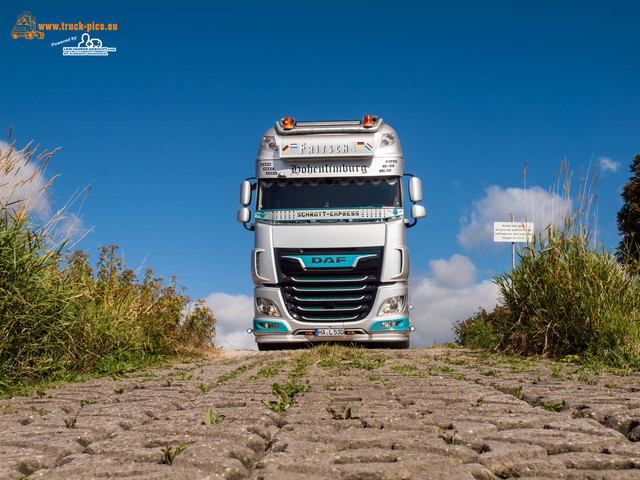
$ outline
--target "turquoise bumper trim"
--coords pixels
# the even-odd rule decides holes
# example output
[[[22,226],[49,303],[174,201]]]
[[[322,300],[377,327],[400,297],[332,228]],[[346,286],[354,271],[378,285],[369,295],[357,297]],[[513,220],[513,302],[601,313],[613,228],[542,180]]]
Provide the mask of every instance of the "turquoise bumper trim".
[[[371,327],[371,331],[395,331],[402,330],[409,331],[409,320],[408,316],[403,318],[398,318],[386,320],[378,321],[374,323]],[[390,327],[383,327],[382,324],[387,322],[398,322],[397,325]]]
[[[265,320],[253,319],[253,328],[254,332],[287,332],[289,331],[285,324],[275,321],[269,320]]]

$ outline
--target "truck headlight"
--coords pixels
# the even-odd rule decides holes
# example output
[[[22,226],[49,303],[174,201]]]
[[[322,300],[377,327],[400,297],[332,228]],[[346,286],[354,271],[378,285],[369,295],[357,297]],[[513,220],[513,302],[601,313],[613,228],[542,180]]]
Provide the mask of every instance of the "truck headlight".
[[[382,136],[380,143],[380,147],[393,146],[396,142],[396,138],[395,134],[391,133],[384,133]]]
[[[378,315],[385,315],[396,314],[402,311],[404,306],[404,296],[395,296],[389,298],[385,300],[380,309]]]
[[[277,306],[272,300],[266,298],[258,297],[256,300],[258,310],[260,314],[273,317],[280,317],[281,315]]]
[[[264,136],[262,142],[262,147],[268,150],[272,150],[273,151],[277,150],[277,145],[274,136]]]

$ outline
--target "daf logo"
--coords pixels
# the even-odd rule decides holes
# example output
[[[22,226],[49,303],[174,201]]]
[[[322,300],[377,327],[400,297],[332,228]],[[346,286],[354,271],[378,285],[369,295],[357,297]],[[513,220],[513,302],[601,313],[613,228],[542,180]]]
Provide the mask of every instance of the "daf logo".
[[[311,263],[314,264],[336,264],[345,263],[346,261],[347,260],[345,256],[338,256],[334,257],[330,256],[325,256],[327,257],[311,257]]]

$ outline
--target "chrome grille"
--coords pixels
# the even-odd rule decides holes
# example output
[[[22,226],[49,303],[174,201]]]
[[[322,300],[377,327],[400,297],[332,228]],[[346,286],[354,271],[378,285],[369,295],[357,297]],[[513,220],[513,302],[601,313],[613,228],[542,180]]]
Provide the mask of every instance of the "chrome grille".
[[[355,321],[366,317],[371,309],[376,296],[382,264],[382,247],[347,249],[276,249],[279,272],[279,280],[287,309],[292,316],[299,320],[313,322],[344,322]],[[295,258],[296,254],[301,255],[334,256],[341,255],[355,255],[362,258],[353,266],[345,267],[311,268],[305,267],[303,263]]]

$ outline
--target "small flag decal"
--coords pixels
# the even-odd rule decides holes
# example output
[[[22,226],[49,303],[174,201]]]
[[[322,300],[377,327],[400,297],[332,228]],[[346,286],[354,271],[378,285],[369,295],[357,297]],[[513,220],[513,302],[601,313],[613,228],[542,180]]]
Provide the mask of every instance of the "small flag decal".
[[[296,149],[298,148],[298,144],[296,143],[291,143],[293,144],[286,145],[282,150],[282,152],[286,152],[291,149]]]
[[[372,150],[372,146],[368,143],[366,143],[365,146],[368,150]]]

